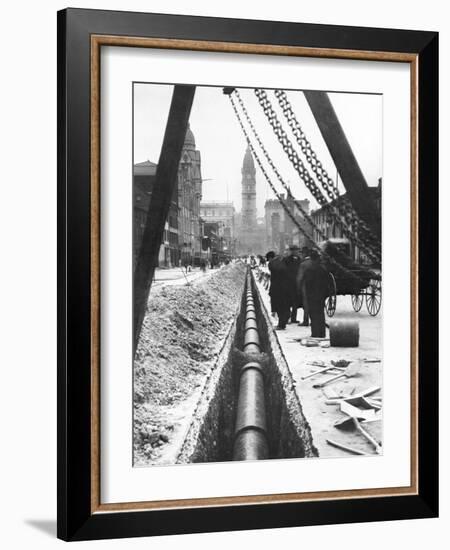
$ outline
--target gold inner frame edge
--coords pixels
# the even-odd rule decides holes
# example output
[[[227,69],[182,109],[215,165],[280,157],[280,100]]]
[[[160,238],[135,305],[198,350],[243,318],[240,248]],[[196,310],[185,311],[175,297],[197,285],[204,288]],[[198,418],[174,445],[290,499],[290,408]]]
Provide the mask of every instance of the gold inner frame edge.
[[[90,78],[90,127],[91,227],[91,433],[91,514],[99,513],[141,510],[155,510],[299,502],[323,500],[334,500],[413,495],[418,494],[418,280],[418,74],[418,55],[409,53],[323,48],[312,48],[296,46],[153,38],[107,35],[91,35]],[[101,504],[100,499],[100,306],[100,109],[100,50],[102,46],[133,47],[232,53],[381,61],[410,63],[411,112],[410,117],[411,141],[410,145],[411,155],[411,309],[411,433],[410,465],[411,485],[406,487],[373,488],[349,490],[202,498]]]

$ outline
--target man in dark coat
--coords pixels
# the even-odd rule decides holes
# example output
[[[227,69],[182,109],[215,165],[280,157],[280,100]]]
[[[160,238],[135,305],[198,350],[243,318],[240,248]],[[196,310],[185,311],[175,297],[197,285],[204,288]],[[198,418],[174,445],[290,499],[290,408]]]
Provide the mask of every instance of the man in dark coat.
[[[296,280],[301,261],[300,254],[300,248],[296,245],[290,245],[288,256],[284,258],[287,269],[287,284],[285,290],[289,297],[290,315],[291,324],[297,321],[297,310],[299,306],[299,296],[297,292],[297,285]]]
[[[308,307],[309,314],[311,321],[311,337],[317,337],[321,338],[325,337],[325,317],[324,310],[325,300],[329,293],[329,275],[327,271],[320,263],[320,256],[316,250],[312,250],[310,254],[311,263],[306,269],[303,277],[303,281]]]
[[[290,301],[288,293],[286,291],[286,285],[288,276],[287,267],[282,257],[271,251],[266,256],[270,273],[270,288],[269,293],[271,301],[271,306],[272,312],[276,312],[278,317],[278,325],[276,328],[279,330],[284,330],[289,317],[290,307]]]
[[[310,249],[307,247],[302,247],[302,258],[297,274],[296,284],[297,288],[297,294],[299,297],[299,307],[303,307],[303,322],[300,324],[303,326],[309,326],[309,317],[307,296],[306,295],[304,281],[304,276],[307,269],[312,265],[312,261],[310,257]]]

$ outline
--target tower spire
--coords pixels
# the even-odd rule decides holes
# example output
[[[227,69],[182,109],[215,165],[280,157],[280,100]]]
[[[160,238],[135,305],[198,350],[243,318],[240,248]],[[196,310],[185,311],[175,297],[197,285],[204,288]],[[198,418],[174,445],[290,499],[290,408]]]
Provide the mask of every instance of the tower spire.
[[[243,161],[242,170],[242,180],[241,184],[242,188],[242,223],[244,231],[251,232],[256,228],[256,181],[255,176],[256,172],[253,157],[248,143],[247,146]]]

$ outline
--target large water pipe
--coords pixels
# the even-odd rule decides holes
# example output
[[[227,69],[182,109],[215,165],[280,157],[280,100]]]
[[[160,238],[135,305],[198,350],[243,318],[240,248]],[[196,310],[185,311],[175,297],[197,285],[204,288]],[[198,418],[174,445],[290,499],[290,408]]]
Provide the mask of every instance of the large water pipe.
[[[250,361],[241,368],[239,375],[239,389],[236,422],[234,436],[233,460],[261,460],[269,457],[269,448],[267,432],[263,365],[257,361]],[[261,350],[256,315],[256,310],[253,297],[250,271],[247,275],[246,311],[246,316],[244,332],[244,352],[251,354],[260,354]]]

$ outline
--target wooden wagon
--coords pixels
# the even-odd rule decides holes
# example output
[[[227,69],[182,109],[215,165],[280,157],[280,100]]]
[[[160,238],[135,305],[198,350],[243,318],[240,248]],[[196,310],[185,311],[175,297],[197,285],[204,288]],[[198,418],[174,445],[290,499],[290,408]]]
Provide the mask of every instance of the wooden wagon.
[[[382,298],[381,271],[378,266],[370,266],[354,262],[351,258],[351,245],[348,239],[331,238],[320,244],[323,254],[323,263],[329,273],[330,280],[329,295],[325,303],[326,312],[329,317],[333,316],[336,310],[337,300],[337,295],[350,295],[353,308],[355,312],[359,312],[365,300],[368,313],[373,316],[377,315],[381,307]]]

